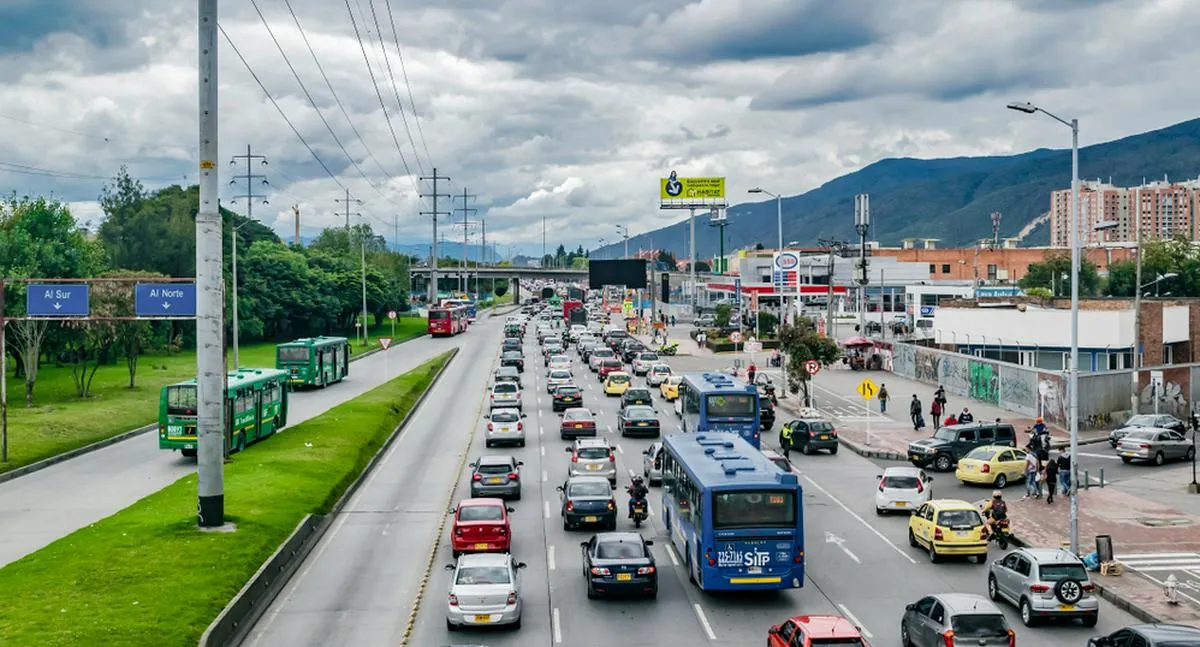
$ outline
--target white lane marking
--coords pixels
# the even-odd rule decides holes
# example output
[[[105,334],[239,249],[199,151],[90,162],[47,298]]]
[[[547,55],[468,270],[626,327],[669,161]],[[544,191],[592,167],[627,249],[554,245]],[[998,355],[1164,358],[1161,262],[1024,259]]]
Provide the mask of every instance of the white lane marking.
[[[863,624],[844,604],[838,603],[837,605],[847,619],[857,626],[864,637],[870,640],[874,638],[873,634],[868,630],[866,628]]]
[[[836,545],[850,558],[856,563],[861,564],[861,560],[845,546],[845,539],[838,536],[830,532],[825,532],[825,539],[826,543],[832,543]]]
[[[540,407],[542,403],[542,399],[539,394],[536,399],[537,403],[538,406]]]
[[[547,547],[547,557],[548,569],[552,571],[556,570],[555,547],[552,545]]]
[[[617,443],[616,448],[619,454],[624,454],[624,453],[623,449],[619,443],[618,445]]]
[[[547,483],[548,479],[548,474],[546,471],[542,471],[542,481]]]
[[[904,558],[913,564],[917,563],[915,559],[885,536],[878,530],[869,524],[868,522],[808,476],[804,474],[803,478],[819,491],[821,492],[873,533]]]
[[[552,626],[554,641],[556,643],[562,643],[562,635],[559,608],[554,608],[552,612]]]
[[[540,447],[540,452],[542,456],[545,456],[545,446],[543,445],[541,446]]]
[[[1113,460],[1120,460],[1119,456],[1103,454],[1089,453],[1080,452],[1078,455],[1086,457],[1099,458]]]
[[[544,428],[540,426],[539,427],[539,436],[543,436],[544,434]]]
[[[649,516],[654,516],[654,512],[652,507],[648,502],[647,505],[647,511]]]
[[[544,501],[544,517],[548,520],[550,517],[550,505],[549,501]]]
[[[717,638],[700,604],[694,602],[693,608],[706,634],[710,641],[715,641]]]
[[[636,476],[635,473],[633,469],[628,469],[628,472],[631,479],[635,477]]]
[[[613,428],[611,425],[606,427],[607,433],[612,434],[613,432]]]
[[[666,547],[667,553],[669,558],[673,565],[677,567],[680,566],[680,561],[676,554],[674,549],[673,544],[668,543]]]

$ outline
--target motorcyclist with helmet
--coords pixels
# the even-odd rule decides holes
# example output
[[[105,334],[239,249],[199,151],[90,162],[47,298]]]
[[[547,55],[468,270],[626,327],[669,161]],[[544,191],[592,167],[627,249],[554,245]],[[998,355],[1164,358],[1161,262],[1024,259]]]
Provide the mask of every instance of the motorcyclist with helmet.
[[[638,503],[646,504],[649,490],[641,476],[633,476],[631,483],[626,489],[630,496],[628,504],[628,515],[632,519],[635,506]]]
[[[983,507],[982,512],[989,530],[994,532],[997,524],[1008,519],[1008,509],[1001,490],[996,490],[992,492],[992,497]]]

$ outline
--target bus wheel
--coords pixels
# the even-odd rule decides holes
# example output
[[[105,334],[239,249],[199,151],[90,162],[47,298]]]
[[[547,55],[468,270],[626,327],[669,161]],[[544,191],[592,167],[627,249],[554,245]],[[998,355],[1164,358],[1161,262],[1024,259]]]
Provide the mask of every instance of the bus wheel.
[[[239,435],[235,451],[239,453],[244,451],[246,442],[245,441],[245,434],[244,432]]]
[[[193,448],[190,449],[186,448],[181,448],[180,451],[182,456],[186,458],[195,458],[197,455],[197,449]]]
[[[698,583],[697,582],[693,568],[693,564],[690,549],[686,558],[686,564],[688,575],[689,581],[694,584]]]

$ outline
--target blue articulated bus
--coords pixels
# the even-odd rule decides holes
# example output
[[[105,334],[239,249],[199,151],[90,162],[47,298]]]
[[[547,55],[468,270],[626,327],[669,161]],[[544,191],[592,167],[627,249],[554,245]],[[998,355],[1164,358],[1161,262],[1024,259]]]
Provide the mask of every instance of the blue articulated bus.
[[[689,579],[703,590],[773,590],[799,588],[804,586],[805,556],[803,513],[803,492],[795,473],[785,472],[749,443],[734,435],[720,433],[673,434],[664,438],[662,496],[663,519],[672,544],[688,568]]]
[[[756,448],[760,448],[760,417],[759,400],[756,388],[727,374],[714,372],[685,374],[680,385],[676,408],[683,421],[682,428],[688,433],[722,432],[736,433]]]

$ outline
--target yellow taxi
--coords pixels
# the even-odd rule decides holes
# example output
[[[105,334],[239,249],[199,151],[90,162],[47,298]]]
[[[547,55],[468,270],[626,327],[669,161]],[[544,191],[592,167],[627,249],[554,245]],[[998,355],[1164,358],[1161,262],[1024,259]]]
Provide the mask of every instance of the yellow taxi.
[[[967,501],[951,499],[935,499],[922,504],[910,517],[908,535],[910,546],[927,550],[930,561],[937,562],[944,556],[963,556],[974,557],[977,564],[985,564],[988,552],[988,534],[984,520],[977,507]]]
[[[971,484],[992,486],[996,488],[1003,488],[1010,483],[1024,479],[1026,452],[1009,446],[988,445],[975,448],[958,462],[955,474],[956,478],[964,483]]]
[[[632,378],[629,373],[622,371],[615,371],[608,374],[604,382],[603,388],[606,396],[622,396],[631,385]]]
[[[660,384],[660,393],[662,397],[668,401],[675,401],[678,397],[678,390],[683,378],[681,375],[671,375]]]

